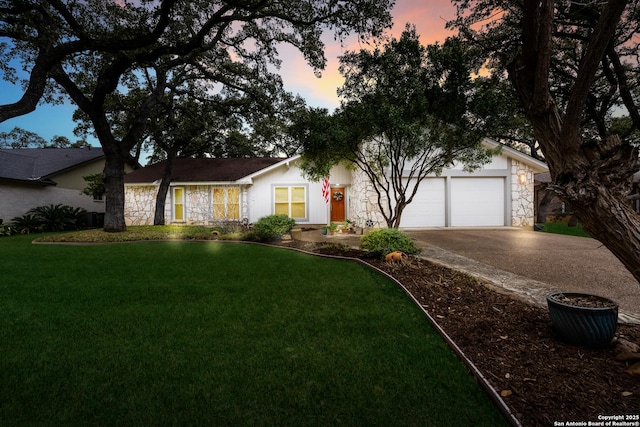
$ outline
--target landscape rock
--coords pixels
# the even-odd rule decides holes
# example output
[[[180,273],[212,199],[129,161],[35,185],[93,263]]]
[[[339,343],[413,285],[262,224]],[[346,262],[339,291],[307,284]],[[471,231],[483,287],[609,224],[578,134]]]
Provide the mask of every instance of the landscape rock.
[[[616,354],[616,360],[619,361],[625,362],[636,361],[640,361],[640,353],[623,352]]]
[[[623,338],[619,338],[616,342],[616,351],[622,353],[640,353],[640,345],[637,344],[633,342],[627,340]]]
[[[636,376],[640,375],[640,362],[638,363],[636,363],[624,371],[632,375]]]

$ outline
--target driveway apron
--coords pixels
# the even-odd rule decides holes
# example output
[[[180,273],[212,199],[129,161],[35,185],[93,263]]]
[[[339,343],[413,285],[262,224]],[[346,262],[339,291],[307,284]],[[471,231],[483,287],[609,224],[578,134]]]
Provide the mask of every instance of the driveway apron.
[[[424,257],[491,282],[500,287],[517,293],[531,302],[546,306],[545,296],[549,291],[556,291],[591,293],[612,299],[620,304],[620,321],[640,323],[640,285],[613,254],[595,239],[561,235],[505,227],[498,229],[448,229],[404,230],[422,247]]]

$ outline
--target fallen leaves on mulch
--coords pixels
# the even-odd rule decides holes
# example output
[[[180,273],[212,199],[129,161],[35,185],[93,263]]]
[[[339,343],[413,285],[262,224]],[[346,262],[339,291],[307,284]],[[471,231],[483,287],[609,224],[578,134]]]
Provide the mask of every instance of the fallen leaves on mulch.
[[[546,308],[532,305],[515,296],[469,276],[420,258],[411,257],[401,262],[392,263],[370,257],[366,252],[350,249],[346,246],[315,244],[295,241],[282,244],[315,253],[360,258],[394,277],[405,287],[481,372],[524,426],[553,426],[555,422],[595,422],[603,415],[637,416],[640,412],[640,376],[631,374],[637,361],[632,356],[615,358],[622,353],[633,354],[634,345],[640,344],[640,325],[620,324],[614,342],[606,348],[592,349],[567,345],[555,338]]]

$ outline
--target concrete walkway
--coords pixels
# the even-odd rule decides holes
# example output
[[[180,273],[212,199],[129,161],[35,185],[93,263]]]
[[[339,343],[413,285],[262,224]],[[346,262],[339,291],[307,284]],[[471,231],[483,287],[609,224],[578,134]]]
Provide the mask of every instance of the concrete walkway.
[[[552,234],[505,227],[496,229],[447,229],[405,230],[423,250],[421,255],[425,258],[482,279],[508,291],[517,293],[520,297],[532,303],[546,306],[546,294],[551,291],[579,292],[596,294],[617,301],[620,306],[620,322],[640,323],[640,285],[616,258],[599,242],[593,239]],[[359,247],[359,236],[351,235],[322,236],[318,230],[303,232],[302,239],[308,241],[340,243],[355,247]]]

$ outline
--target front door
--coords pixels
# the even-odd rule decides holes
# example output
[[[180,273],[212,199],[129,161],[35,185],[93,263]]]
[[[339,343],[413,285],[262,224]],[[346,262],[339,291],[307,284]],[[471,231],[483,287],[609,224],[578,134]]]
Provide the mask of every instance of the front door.
[[[346,218],[345,211],[345,205],[346,197],[345,188],[339,187],[331,188],[330,203],[331,210],[330,221],[333,222],[344,222]]]

